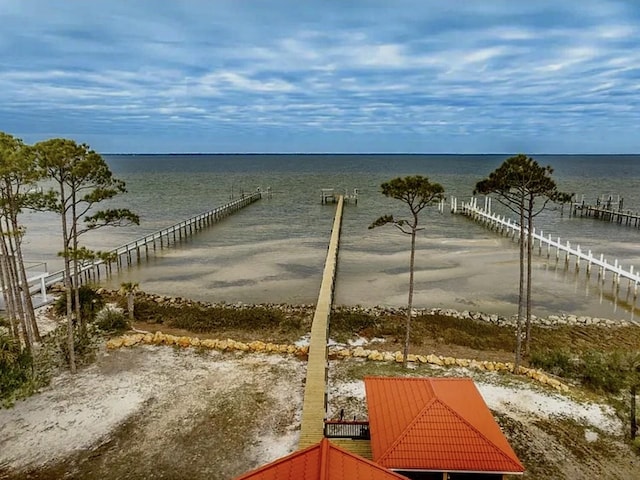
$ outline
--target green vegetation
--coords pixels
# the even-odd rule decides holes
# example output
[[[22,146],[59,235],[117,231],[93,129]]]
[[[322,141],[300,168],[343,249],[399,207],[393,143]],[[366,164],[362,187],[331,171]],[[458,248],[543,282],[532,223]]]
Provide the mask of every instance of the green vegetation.
[[[88,323],[94,321],[98,312],[104,307],[105,302],[102,296],[98,294],[96,289],[94,287],[86,285],[81,285],[78,290],[80,305],[80,313],[83,319]],[[54,304],[54,313],[60,317],[65,317],[67,310],[67,296],[61,295],[56,300]],[[76,297],[71,298],[72,309],[75,311],[76,305]]]
[[[533,352],[530,361],[531,365],[565,378],[576,380],[592,391],[616,394],[628,385],[629,381],[628,354],[618,350],[611,352],[602,352],[590,350],[573,354],[565,350],[542,350]]]
[[[16,392],[29,383],[32,376],[32,358],[30,353],[26,350],[20,348],[18,341],[5,334],[0,333],[0,401],[9,403]]]
[[[531,319],[532,291],[532,258],[534,218],[544,210],[549,201],[561,203],[570,201],[571,195],[559,191],[555,182],[551,177],[553,170],[550,166],[542,167],[534,159],[523,154],[518,154],[507,159],[486,178],[477,183],[474,192],[486,195],[495,193],[498,201],[519,216],[519,225],[526,227],[520,230],[519,247],[519,277],[517,330],[516,337],[517,341],[515,355],[515,370],[520,365],[521,359],[522,320],[525,319],[525,357],[530,353],[532,324]]]
[[[162,324],[172,328],[182,329],[197,333],[222,333],[232,330],[246,331],[262,337],[268,337],[274,333],[283,334],[294,340],[308,331],[310,324],[310,319],[303,315],[286,314],[279,309],[256,306],[249,306],[241,308],[230,306],[217,306],[209,307],[197,304],[186,305],[160,304],[146,298],[141,297],[136,300],[136,317],[138,321],[154,324]]]
[[[427,315],[417,315],[413,320],[410,338],[412,345],[418,346],[428,339],[443,343],[468,347],[480,350],[498,350],[511,351],[515,343],[514,336],[510,330],[485,322],[457,318],[440,315]],[[330,337],[343,342],[355,335],[359,335],[367,338],[392,336],[398,338],[404,333],[403,316],[396,315],[376,316],[362,312],[345,310],[333,312],[330,321]]]
[[[114,333],[120,333],[130,329],[130,324],[126,315],[121,311],[110,308],[106,308],[99,312],[96,318],[95,323],[96,327],[103,332]]]

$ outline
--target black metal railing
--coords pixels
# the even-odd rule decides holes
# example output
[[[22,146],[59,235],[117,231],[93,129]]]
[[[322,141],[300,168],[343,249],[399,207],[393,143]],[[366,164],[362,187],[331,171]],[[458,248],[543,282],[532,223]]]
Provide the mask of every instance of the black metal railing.
[[[355,421],[333,420],[325,420],[324,431],[324,436],[327,438],[345,438],[365,440],[369,440],[370,438],[369,421]]]

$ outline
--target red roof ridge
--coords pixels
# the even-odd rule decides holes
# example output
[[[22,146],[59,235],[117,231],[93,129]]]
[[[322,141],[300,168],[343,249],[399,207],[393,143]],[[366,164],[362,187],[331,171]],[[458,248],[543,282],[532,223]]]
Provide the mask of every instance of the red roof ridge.
[[[420,464],[458,471],[482,471],[500,473],[522,473],[524,468],[503,433],[471,378],[453,377],[426,378],[422,377],[367,377],[365,379],[369,409],[374,460],[389,468],[419,468]],[[455,428],[459,433],[452,433]]]
[[[425,411],[433,405],[437,401],[443,403],[434,396],[434,398],[430,400],[420,412],[407,426],[402,432],[401,434],[387,449],[377,460],[381,462],[394,450],[399,443],[401,443],[413,425],[418,421]]]
[[[318,443],[292,453],[260,467],[254,469],[240,476],[237,477],[233,480],[242,480],[252,478],[258,474],[264,471],[269,470],[275,467],[280,464],[289,462],[293,459],[306,454],[313,450],[318,448]]]
[[[319,480],[329,480],[337,478],[358,478],[396,480],[409,480],[404,476],[390,470],[372,461],[355,454],[330,442],[327,438],[323,438],[320,442],[286,456],[268,464],[253,470],[235,479],[235,480],[264,479],[273,479],[273,472],[278,466],[286,464],[294,460],[317,451],[318,469],[311,477],[306,476],[303,478],[313,478]],[[357,469],[354,474],[352,470],[345,476],[345,471],[340,470],[345,468],[347,464],[342,461],[337,461],[331,462],[331,451],[350,459],[358,465],[366,465],[370,473],[366,475],[366,470]],[[298,480],[298,475],[304,473],[296,469],[296,473],[290,471],[287,478]],[[313,464],[308,464],[306,459],[304,468],[309,468]],[[305,470],[305,474],[311,474],[310,470]],[[335,477],[337,472],[343,475]],[[377,476],[370,475],[376,471]]]
[[[518,461],[506,453],[501,447],[497,445],[482,432],[446,403],[442,400],[436,394],[435,398],[427,404],[404,430],[401,435],[387,450],[378,460],[382,463],[387,455],[391,453],[397,445],[401,443],[410,432],[413,426],[419,422],[423,416],[427,414],[430,409],[437,403],[446,409],[461,421],[465,425],[486,442],[498,454],[515,467],[514,471],[524,471],[524,466]]]

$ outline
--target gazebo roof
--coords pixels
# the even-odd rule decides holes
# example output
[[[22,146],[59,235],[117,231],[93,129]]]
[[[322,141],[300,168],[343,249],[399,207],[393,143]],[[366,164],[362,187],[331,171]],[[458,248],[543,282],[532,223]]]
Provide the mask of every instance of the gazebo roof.
[[[365,383],[370,425],[373,460],[380,465],[391,469],[460,472],[522,473],[524,468],[498,426],[472,380],[468,378],[394,378],[366,377]]]

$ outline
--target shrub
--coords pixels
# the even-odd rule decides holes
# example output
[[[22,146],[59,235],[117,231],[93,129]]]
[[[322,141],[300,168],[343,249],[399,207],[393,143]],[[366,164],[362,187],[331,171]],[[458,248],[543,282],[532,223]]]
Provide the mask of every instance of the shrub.
[[[574,375],[575,371],[575,366],[572,361],[571,355],[567,351],[561,350],[543,350],[541,351],[535,351],[531,353],[530,362],[531,366],[542,369],[557,376],[570,377]]]
[[[19,343],[6,334],[0,334],[0,399],[10,399],[14,392],[30,381],[32,374],[32,356],[25,350],[21,350]]]
[[[121,311],[110,308],[101,310],[96,318],[95,324],[97,328],[105,332],[121,332],[129,329],[130,325],[127,316]]]
[[[80,365],[89,363],[93,360],[97,345],[98,340],[95,334],[95,327],[85,328],[74,327],[74,349],[76,364]],[[54,347],[67,366],[69,362],[69,351],[67,343],[67,338],[68,326],[65,324],[52,332],[52,342]]]
[[[617,351],[604,353],[592,350],[585,352],[573,354],[565,350],[548,349],[543,351],[536,351],[531,354],[530,364],[535,367],[543,369],[556,375],[580,381],[584,386],[594,391],[616,394],[627,386],[629,375],[629,371],[624,354]]]
[[[80,311],[82,318],[86,323],[92,322],[95,318],[97,314],[104,306],[104,300],[93,287],[86,285],[81,285],[79,289]],[[54,313],[63,318],[67,312],[67,298],[66,293],[59,296],[54,304]],[[72,308],[75,308],[75,295],[72,295]]]
[[[620,354],[616,352],[606,354],[589,350],[581,359],[582,364],[581,379],[582,383],[594,390],[617,394],[626,384],[626,373],[622,364],[622,359]]]

